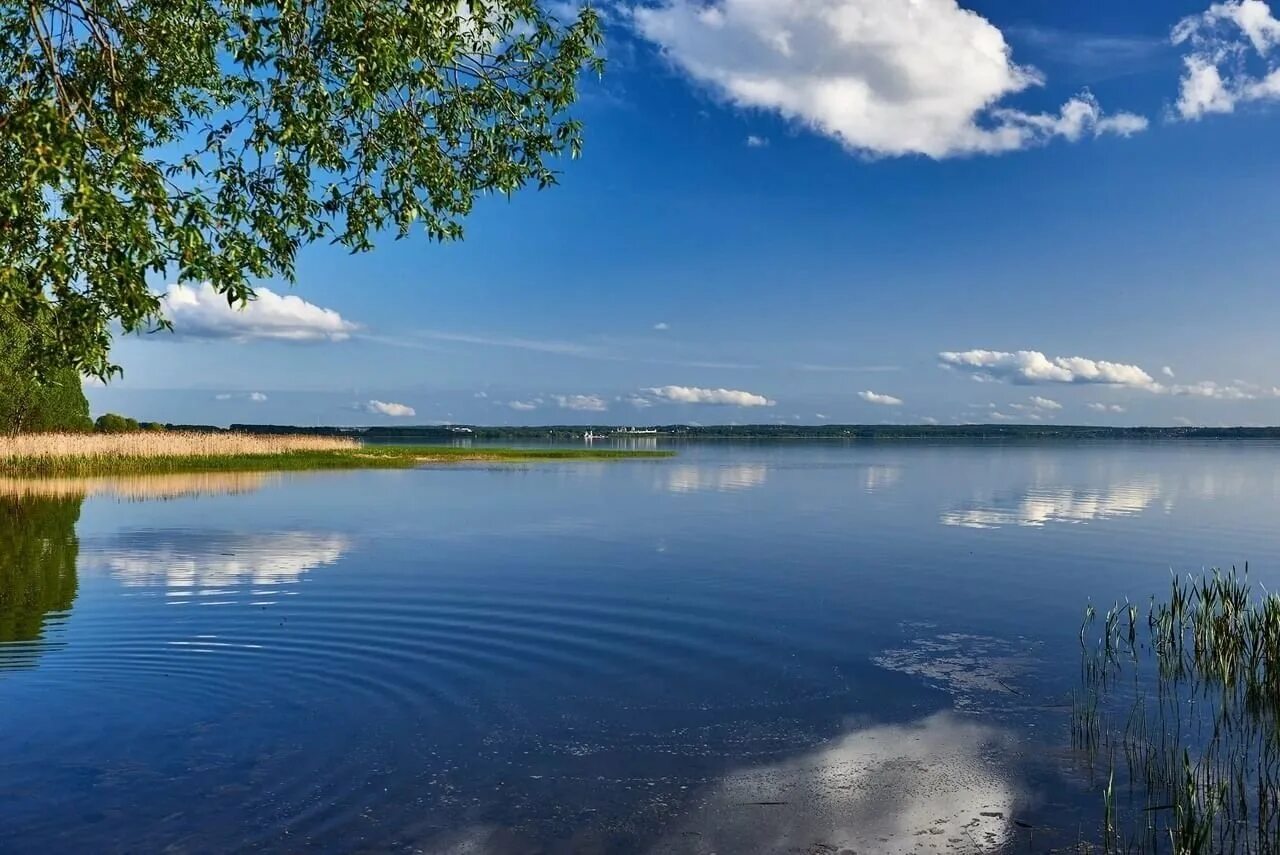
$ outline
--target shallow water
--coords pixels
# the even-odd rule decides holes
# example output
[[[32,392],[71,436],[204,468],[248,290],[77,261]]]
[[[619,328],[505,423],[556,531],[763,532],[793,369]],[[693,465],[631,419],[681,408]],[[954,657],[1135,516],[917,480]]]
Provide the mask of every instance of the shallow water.
[[[673,460],[288,475],[0,483],[0,851],[138,851],[713,852],[1035,851],[1089,837],[1100,821],[1097,773],[1069,750],[1068,695],[1077,678],[1083,605],[1164,592],[1170,571],[1250,562],[1252,575],[1273,590],[1280,581],[1280,446],[1266,444],[902,445],[695,445]]]

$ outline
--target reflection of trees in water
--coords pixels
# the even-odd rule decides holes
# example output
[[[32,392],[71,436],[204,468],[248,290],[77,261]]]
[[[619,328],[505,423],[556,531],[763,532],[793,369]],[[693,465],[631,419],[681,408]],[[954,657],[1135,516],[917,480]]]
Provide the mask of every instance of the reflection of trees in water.
[[[69,611],[76,596],[78,543],[75,531],[83,499],[79,497],[54,498],[33,496],[17,497],[0,496],[0,642],[29,641],[39,639],[45,618],[49,613]]]

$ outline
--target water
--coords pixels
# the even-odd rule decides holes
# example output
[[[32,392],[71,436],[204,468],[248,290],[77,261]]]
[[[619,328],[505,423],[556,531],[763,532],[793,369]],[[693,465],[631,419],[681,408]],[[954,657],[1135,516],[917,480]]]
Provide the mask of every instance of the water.
[[[0,851],[635,852],[1034,852],[1089,837],[1100,821],[1099,773],[1070,750],[1068,694],[1077,681],[1083,605],[1164,592],[1170,572],[1249,561],[1254,579],[1280,586],[1280,473],[1273,444],[905,445],[691,445],[673,460],[261,476],[201,476],[0,485]]]

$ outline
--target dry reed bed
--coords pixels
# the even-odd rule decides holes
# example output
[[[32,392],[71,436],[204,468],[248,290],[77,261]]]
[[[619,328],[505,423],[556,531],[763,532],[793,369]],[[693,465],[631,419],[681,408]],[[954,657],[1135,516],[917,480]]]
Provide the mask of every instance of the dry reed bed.
[[[252,455],[275,455],[296,452],[338,452],[359,450],[360,441],[351,438],[291,435],[257,435],[233,433],[217,434],[193,432],[141,432],[120,434],[31,434],[0,438],[0,461],[80,459],[229,457]]]

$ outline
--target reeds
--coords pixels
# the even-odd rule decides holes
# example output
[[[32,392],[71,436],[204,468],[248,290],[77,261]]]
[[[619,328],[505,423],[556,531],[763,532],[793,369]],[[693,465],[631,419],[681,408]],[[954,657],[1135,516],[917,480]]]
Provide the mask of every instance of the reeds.
[[[360,448],[359,440],[343,437],[292,435],[257,435],[237,433],[163,432],[136,432],[116,434],[29,434],[0,438],[0,463],[16,460],[84,458],[120,458],[205,457],[274,454],[303,451],[348,451]]]
[[[1144,632],[1140,631],[1136,608],[1127,603],[1109,610],[1092,647],[1085,638],[1096,617],[1089,606],[1081,633],[1083,652],[1081,687],[1073,701],[1072,739],[1092,766],[1100,755],[1125,757],[1121,773],[1126,800],[1118,803],[1114,759],[1104,792],[1103,851],[1192,853],[1229,852],[1280,853],[1280,598],[1250,585],[1247,567],[1243,573],[1214,571],[1200,579],[1173,577],[1168,601],[1151,603]]]
[[[16,478],[69,477],[223,471],[294,471],[331,469],[404,468],[435,464],[472,463],[519,463],[543,461],[616,460],[669,457],[672,452],[542,448],[538,449],[440,447],[363,444],[354,438],[298,435],[262,435],[227,433],[140,432],[127,434],[47,434],[0,438],[0,475]]]

